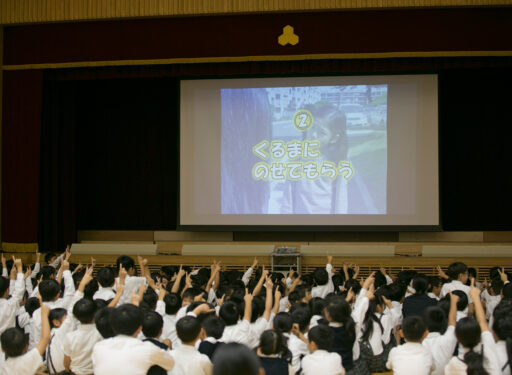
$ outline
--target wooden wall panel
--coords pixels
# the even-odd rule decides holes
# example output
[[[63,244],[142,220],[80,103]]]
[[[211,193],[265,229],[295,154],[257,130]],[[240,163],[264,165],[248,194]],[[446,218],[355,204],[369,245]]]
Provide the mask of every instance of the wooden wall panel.
[[[150,17],[194,15],[241,13],[275,12],[343,9],[363,9],[441,7],[488,6],[510,5],[510,0],[364,0],[289,0],[285,1],[225,0],[79,0],[48,0],[40,1],[0,0],[0,24],[38,23],[47,22],[125,18]]]

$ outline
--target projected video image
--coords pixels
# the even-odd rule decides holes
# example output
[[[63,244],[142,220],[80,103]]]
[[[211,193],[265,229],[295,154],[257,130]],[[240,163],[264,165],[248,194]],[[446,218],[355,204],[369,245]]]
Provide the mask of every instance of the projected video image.
[[[222,118],[221,139],[221,214],[386,214],[387,156],[387,107],[388,85],[352,85],[346,86],[284,87],[233,89],[221,89]]]

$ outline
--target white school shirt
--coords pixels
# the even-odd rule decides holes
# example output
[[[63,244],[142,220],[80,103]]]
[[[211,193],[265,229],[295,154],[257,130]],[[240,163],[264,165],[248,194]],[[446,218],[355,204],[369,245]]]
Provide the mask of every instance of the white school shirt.
[[[242,282],[247,286],[249,282],[253,272],[253,268],[251,267],[249,267],[242,277]]]
[[[443,298],[448,294],[453,291],[456,290],[460,290],[466,293],[466,294],[468,298],[468,304],[474,303],[469,295],[470,286],[468,286],[457,280],[454,280],[449,283],[444,284],[442,287],[440,297]]]
[[[90,324],[83,324],[76,330],[67,334],[65,337],[63,344],[63,350],[65,355],[71,358],[71,364],[70,368],[73,373],[77,375],[88,375],[93,373],[93,366],[91,358],[94,345],[102,340],[103,338],[99,332],[98,332],[94,323]]]
[[[114,298],[116,294],[112,287],[102,287],[100,286],[98,290],[93,296],[93,300],[101,299],[107,301]]]
[[[125,279],[125,285],[124,289],[123,294],[120,298],[118,305],[126,304],[127,303],[131,303],[131,293],[137,293],[140,286],[142,285],[146,285],[146,281],[145,277],[131,276],[127,275]],[[116,278],[117,283],[119,283],[119,277]]]
[[[301,358],[302,358],[309,354],[309,352],[306,343],[293,334],[290,334],[288,341],[288,348],[292,354],[292,360],[291,364],[295,372],[298,373],[301,365]]]
[[[179,348],[171,350],[170,352],[176,362],[172,370],[167,373],[170,375],[209,375],[212,373],[213,367],[209,357],[197,351],[195,347],[187,345],[181,345]]]
[[[445,366],[447,365],[451,358],[457,344],[457,339],[455,335],[455,326],[450,325],[442,336],[439,332],[430,332],[427,337],[423,340],[422,345],[430,351],[434,361],[434,369],[431,375],[443,375]]]
[[[496,351],[498,359],[499,364],[499,368],[502,370],[502,374],[505,375],[511,375],[511,369],[509,364],[508,363],[508,355],[506,345],[506,341],[501,340],[496,343]]]
[[[328,282],[324,285],[316,286],[312,288],[311,294],[312,298],[319,297],[324,298],[330,293],[334,292],[334,285],[332,281],[332,267],[331,263],[326,265],[326,270],[328,274]]]
[[[15,283],[14,288],[9,290],[11,295],[11,299],[0,298],[0,334],[7,330],[7,329],[15,327],[16,321],[16,315],[20,306],[19,305],[23,297],[25,291],[24,276],[22,273],[18,273]]]
[[[309,329],[313,328],[318,325],[318,321],[324,318],[320,315],[313,315],[310,320],[310,322]]]
[[[95,375],[110,375],[114,374],[133,375],[137,375],[146,374],[150,367],[154,365],[158,365],[166,370],[170,370],[174,365],[174,360],[169,351],[166,351],[149,342],[143,342],[135,338],[124,335],[118,335],[118,336],[100,341],[94,346],[92,356],[93,367]]]
[[[270,321],[268,321],[262,317],[259,317],[254,323],[250,323],[248,339],[248,344],[249,348],[254,349],[258,347],[260,342],[260,337],[264,331],[271,328]]]
[[[432,356],[429,350],[420,343],[411,342],[407,342],[400,346],[392,348],[389,354],[386,366],[388,369],[393,370],[394,375],[408,375],[412,374],[417,375],[429,375],[434,368],[434,364]]]
[[[63,278],[65,286],[65,289],[63,298],[60,298],[55,301],[43,302],[43,304],[47,306],[51,309],[58,308],[63,308],[67,310],[71,310],[74,304],[78,299],[83,298],[83,293],[77,292],[81,293],[75,297],[75,288],[72,276],[70,270],[63,271]],[[33,335],[30,337],[29,348],[33,348],[40,341],[41,335],[41,316],[40,307],[34,311],[32,321],[32,326],[31,328]],[[82,297],[77,297],[80,295]]]
[[[374,355],[380,355],[384,350],[383,344],[387,344],[390,342],[391,334],[392,329],[396,326],[400,316],[397,306],[391,310],[388,309],[384,314],[376,314],[380,319],[382,325],[383,331],[377,322],[372,321],[373,327],[372,333],[369,338],[368,341],[372,349]]]
[[[316,375],[320,374],[325,375],[344,375],[345,371],[340,356],[336,353],[331,353],[324,350],[316,350],[315,352],[304,357],[302,361],[302,375]]]
[[[20,356],[12,358],[8,358],[3,365],[3,374],[8,375],[34,375],[37,371],[43,364],[42,357],[37,349],[33,349]]]
[[[223,335],[221,339],[224,343],[229,343],[234,342],[242,344],[247,345],[249,344],[248,340],[250,329],[250,323],[246,320],[240,320],[237,324],[225,327]]]
[[[489,294],[487,290],[484,290],[481,294],[481,298],[485,301],[486,305],[486,318],[489,320],[493,314],[495,307],[499,304],[501,300],[501,296],[497,295],[493,296]]]
[[[496,342],[495,344],[494,338],[490,331],[484,331],[481,335],[481,346],[480,344],[476,346],[474,351],[481,352],[483,344],[483,366],[489,375],[500,375],[502,374],[497,353]],[[452,357],[445,367],[445,375],[466,375],[467,366],[463,361],[464,356],[469,350],[459,345],[459,353],[458,357]]]
[[[431,292],[429,292],[428,295],[428,297],[432,298],[438,301],[441,299],[438,296]]]
[[[65,340],[66,335],[74,330],[77,322],[72,315],[73,314],[68,314],[59,328],[52,328],[50,334],[51,340],[49,344],[46,349],[46,358],[47,368],[60,372],[65,370],[64,363],[64,355],[63,344]]]

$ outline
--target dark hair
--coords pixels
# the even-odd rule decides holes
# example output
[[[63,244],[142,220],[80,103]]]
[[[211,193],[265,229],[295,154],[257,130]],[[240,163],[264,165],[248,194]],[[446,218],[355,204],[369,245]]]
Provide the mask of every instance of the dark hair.
[[[360,292],[361,288],[362,288],[359,282],[360,281],[358,281],[354,279],[350,279],[346,281],[345,282],[344,286],[346,290],[348,290],[352,288],[353,293],[356,295]]]
[[[447,321],[447,317],[443,309],[437,306],[429,306],[424,310],[423,315],[424,321],[426,325],[429,332],[438,332],[442,334],[446,331],[448,322]]]
[[[53,280],[43,280],[39,285],[39,292],[41,296],[43,302],[48,302],[52,301],[59,295],[61,291],[61,287],[57,281]]]
[[[291,314],[292,323],[294,324],[298,324],[299,326],[300,331],[304,333],[308,328],[310,323],[311,318],[311,314],[308,308],[299,308],[294,310]]]
[[[300,301],[306,296],[306,292],[307,288],[306,286],[297,286],[294,291],[290,292],[288,296],[288,300],[290,304],[290,305],[294,305],[296,303]]]
[[[407,285],[409,284],[405,284],[402,282],[398,281],[388,285],[389,291],[388,290],[389,296],[390,301],[400,302],[405,295],[407,290]]]
[[[333,322],[342,323],[346,334],[350,341],[353,341],[355,338],[355,323],[351,316],[352,311],[350,305],[343,298],[339,297],[335,297],[329,300],[325,308],[329,314]]]
[[[201,331],[201,325],[199,321],[195,317],[191,316],[185,316],[179,320],[176,324],[176,330],[178,338],[184,343],[188,343],[192,342],[197,339]]]
[[[467,267],[464,263],[460,262],[451,263],[447,270],[446,274],[453,280],[457,280],[459,275],[467,272]]]
[[[432,292],[434,287],[441,287],[442,285],[442,279],[438,276],[432,276],[430,277],[429,278],[429,287],[428,291],[431,292]]]
[[[114,285],[115,281],[115,276],[114,272],[111,267],[104,267],[99,270],[96,277],[98,281],[99,284],[103,287],[111,287]]]
[[[494,321],[512,316],[512,300],[510,299],[504,299],[499,302],[499,303],[495,308],[493,312]]]
[[[95,302],[89,299],[83,298],[76,302],[73,308],[73,314],[76,318],[82,324],[89,324],[93,322],[97,310],[97,306]]]
[[[451,293],[457,296],[458,296],[457,306],[457,310],[459,311],[463,311],[467,308],[468,304],[468,299],[467,295],[464,291],[458,290],[453,290]]]
[[[40,303],[38,298],[36,297],[31,297],[29,298],[28,298],[25,304],[25,309],[31,318],[32,316],[34,311],[36,311],[39,307],[40,309]]]
[[[129,336],[133,336],[136,331],[142,326],[144,315],[143,311],[138,307],[134,305],[130,304],[124,304],[117,307],[111,312],[109,319],[110,324],[114,332],[118,335],[120,334]]]
[[[415,290],[415,295],[420,295],[424,294],[427,290],[429,284],[428,282],[428,278],[424,275],[420,275],[420,274],[415,276],[412,280],[412,286]]]
[[[259,375],[260,364],[259,360],[255,352],[251,350],[245,345],[236,343],[229,343],[220,346],[215,352],[213,359],[213,375]]]
[[[257,296],[253,298],[252,303],[252,308],[251,323],[253,323],[260,317],[261,317],[265,309],[265,301],[262,297],[258,296]]]
[[[118,273],[120,269],[120,265],[122,265],[124,269],[128,272],[129,270],[133,268],[135,271],[135,264],[134,260],[131,257],[124,255],[117,258],[116,262]]]
[[[506,299],[512,299],[512,283],[506,283],[502,289],[503,298]]]
[[[319,350],[330,350],[333,344],[334,340],[334,334],[332,330],[326,325],[320,324],[309,330],[308,337],[309,341],[315,343]]]
[[[39,272],[37,276],[38,280],[42,275],[43,280],[50,280],[51,278],[51,276],[55,275],[56,270],[55,269],[53,266],[43,266]]]
[[[291,362],[292,354],[287,346],[287,338],[278,330],[267,330],[262,333],[260,339],[259,348],[263,354],[268,356],[277,354],[280,358],[284,359],[288,362]]]
[[[415,342],[419,342],[423,336],[426,330],[426,326],[424,321],[421,316],[412,315],[414,316],[409,316],[403,319],[402,325],[402,329],[404,336],[407,341]]]
[[[62,318],[67,315],[67,310],[63,308],[55,308],[50,310],[48,318],[49,320],[50,328],[55,328],[53,321],[56,320],[61,321]]]
[[[105,339],[116,336],[110,323],[110,316],[114,309],[115,308],[106,307],[101,309],[96,313],[95,322],[96,328],[101,335]]]
[[[148,338],[157,338],[161,331],[163,327],[163,320],[160,314],[154,311],[149,311],[145,314],[142,326],[142,331],[144,335]]]
[[[228,301],[221,306],[221,307],[219,311],[219,316],[224,322],[226,326],[231,326],[237,324],[237,323],[239,319],[239,311],[237,306],[234,302]]]
[[[150,288],[148,288],[145,292],[142,300],[148,304],[149,308],[149,310],[155,310],[156,308],[157,303],[158,299],[158,296],[154,290]]]
[[[319,286],[326,285],[328,282],[329,275],[325,268],[321,268],[323,269],[316,269],[313,274],[313,277],[315,284]]]
[[[512,316],[508,315],[509,316],[499,319],[495,320],[493,324],[493,331],[495,332],[499,339],[506,342],[506,349],[508,361],[507,362],[511,369],[512,367]]]
[[[84,298],[90,299],[92,300],[94,295],[98,290],[99,288],[97,280],[94,277],[92,280],[85,285],[84,292]]]
[[[184,299],[188,298],[193,300],[195,297],[203,293],[204,293],[204,291],[198,288],[193,288],[193,287],[185,290],[182,295],[182,299]]]
[[[500,295],[501,292],[504,286],[504,284],[502,280],[498,279],[493,279],[492,281],[491,279],[491,284],[490,286],[493,291],[495,295]]]
[[[225,325],[223,321],[218,317],[214,315],[212,315],[203,320],[202,325],[202,326],[205,331],[207,336],[209,337],[213,337],[216,339],[220,339],[222,338],[225,327]]]
[[[4,350],[8,357],[18,357],[22,355],[28,343],[27,337],[24,331],[18,328],[10,328],[1,333],[0,340],[3,351]]]
[[[177,313],[178,311],[182,306],[182,302],[181,298],[178,294],[174,293],[169,293],[164,297],[165,309],[165,313],[169,315],[173,315]]]
[[[475,352],[474,347],[480,343],[481,337],[481,328],[477,321],[472,317],[467,317],[459,320],[456,326],[455,333],[458,341],[463,347],[470,349],[464,356],[464,361],[467,366],[467,374],[474,375],[483,375],[487,373],[483,366],[483,358],[482,354]]]
[[[309,303],[312,316],[313,315],[322,315],[326,304],[325,300],[319,297],[315,297],[311,299]]]
[[[409,285],[412,279],[417,275],[417,271],[413,270],[402,270],[404,271],[400,271],[397,275],[397,281],[402,283],[407,286],[408,285]]]
[[[376,295],[373,299],[369,301],[369,305],[364,318],[362,326],[363,326],[362,341],[368,341],[371,336],[373,332],[373,328],[374,324],[372,323],[376,323],[379,327],[382,335],[384,333],[384,329],[380,320],[376,315],[377,307],[379,305],[383,305],[384,303],[382,298],[380,295]]]
[[[477,272],[475,268],[474,267],[470,267],[466,270],[468,271],[468,275],[471,277],[476,278],[477,276]]]
[[[489,270],[489,278],[492,280],[497,279],[501,279],[500,274],[501,267],[495,266]]]
[[[0,298],[2,298],[8,289],[10,285],[10,281],[6,278],[2,276],[0,276]]]
[[[288,333],[291,331],[293,323],[292,322],[292,318],[290,314],[286,312],[279,312],[279,313],[275,315],[273,323],[273,328],[283,333]]]
[[[45,262],[48,264],[50,263],[50,262],[53,257],[56,257],[56,255],[57,254],[49,252],[51,253],[46,253],[44,257]]]
[[[376,272],[374,276],[375,281],[374,282],[374,286],[376,290],[381,287],[387,285],[387,280],[380,270]]]

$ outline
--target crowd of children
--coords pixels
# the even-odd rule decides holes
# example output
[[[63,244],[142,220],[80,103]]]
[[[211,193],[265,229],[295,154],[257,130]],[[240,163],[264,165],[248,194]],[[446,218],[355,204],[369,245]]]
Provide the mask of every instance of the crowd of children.
[[[6,260],[2,255],[2,275],[0,279],[0,375],[66,374],[85,375],[158,375],[224,375],[363,374],[392,372],[398,375],[447,374],[510,375],[512,361],[512,287],[505,269],[494,267],[484,283],[476,282],[474,271],[461,262],[452,263],[445,272],[438,266],[438,276],[429,277],[412,270],[403,270],[392,278],[383,267],[363,279],[359,279],[359,267],[345,264],[338,270],[334,270],[332,257],[327,257],[326,267],[301,276],[292,268],[287,275],[269,272],[255,260],[247,272],[224,271],[217,261],[208,269],[191,270],[184,267],[166,266],[156,273],[151,273],[146,260],[138,257],[139,274],[134,260],[127,256],[118,257],[116,267],[101,267],[93,278],[94,260],[88,268],[69,263],[71,254],[68,248],[61,256],[46,254],[44,267],[40,265],[39,253],[33,269],[23,265],[20,259]]]

